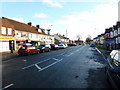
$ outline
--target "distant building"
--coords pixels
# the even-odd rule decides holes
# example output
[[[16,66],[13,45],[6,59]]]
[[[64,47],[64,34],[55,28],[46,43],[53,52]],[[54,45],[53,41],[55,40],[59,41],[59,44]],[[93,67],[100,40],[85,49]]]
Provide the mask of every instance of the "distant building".
[[[63,35],[58,34],[54,34],[55,42],[55,44],[65,44],[69,43],[69,38],[68,38]]]

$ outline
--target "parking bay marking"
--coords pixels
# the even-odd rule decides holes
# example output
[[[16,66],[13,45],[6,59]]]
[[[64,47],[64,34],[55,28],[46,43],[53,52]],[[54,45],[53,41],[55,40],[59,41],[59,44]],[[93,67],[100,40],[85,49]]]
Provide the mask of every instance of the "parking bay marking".
[[[39,62],[35,64],[30,65],[23,68],[21,69],[26,69],[32,67],[33,66],[38,67],[36,68],[40,70],[38,71],[42,71],[50,67],[59,62],[63,60],[64,59],[60,59],[60,60],[55,58],[51,58],[55,60],[57,61],[43,68],[39,67],[37,64],[50,60],[50,58],[48,59],[47,59],[43,61]]]
[[[34,64],[24,67],[21,69],[26,69],[31,67],[35,65],[35,64],[39,64],[47,61],[51,59],[52,58],[49,58],[47,59]]]
[[[39,72],[44,70],[50,67],[63,60],[64,59],[61,59],[45,67],[40,70],[39,71]]]
[[[1,89],[2,90],[6,89],[14,85],[15,84],[10,84],[6,86]]]
[[[35,66],[40,70],[43,68],[40,68],[36,63]]]

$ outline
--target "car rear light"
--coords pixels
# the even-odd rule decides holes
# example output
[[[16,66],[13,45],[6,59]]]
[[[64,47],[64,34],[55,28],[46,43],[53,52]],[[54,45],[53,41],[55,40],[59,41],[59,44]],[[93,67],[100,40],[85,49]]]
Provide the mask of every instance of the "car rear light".
[[[27,49],[24,51],[28,52],[31,50]]]

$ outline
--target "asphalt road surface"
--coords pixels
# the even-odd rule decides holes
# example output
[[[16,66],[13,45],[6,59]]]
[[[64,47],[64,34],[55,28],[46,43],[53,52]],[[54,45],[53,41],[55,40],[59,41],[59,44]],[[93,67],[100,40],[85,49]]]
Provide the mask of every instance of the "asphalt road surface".
[[[2,63],[2,87],[3,89],[10,88],[110,88],[110,86],[107,81],[105,76],[104,69],[106,62],[96,49],[87,45],[82,46],[82,45],[78,46],[77,46],[64,49],[56,50],[48,52],[37,54],[32,55],[28,56],[19,56],[13,59],[10,59]]]

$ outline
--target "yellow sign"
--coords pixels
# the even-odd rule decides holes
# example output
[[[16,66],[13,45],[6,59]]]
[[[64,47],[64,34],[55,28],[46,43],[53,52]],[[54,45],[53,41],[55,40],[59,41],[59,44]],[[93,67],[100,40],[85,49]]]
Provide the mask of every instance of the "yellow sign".
[[[14,37],[0,37],[0,40],[14,40]]]

